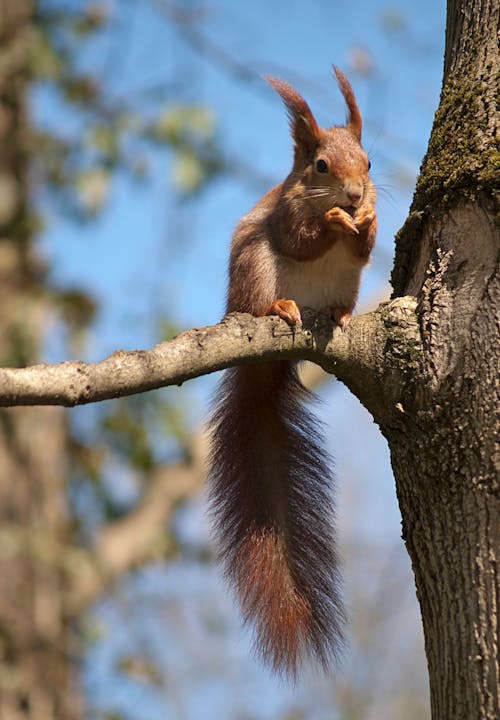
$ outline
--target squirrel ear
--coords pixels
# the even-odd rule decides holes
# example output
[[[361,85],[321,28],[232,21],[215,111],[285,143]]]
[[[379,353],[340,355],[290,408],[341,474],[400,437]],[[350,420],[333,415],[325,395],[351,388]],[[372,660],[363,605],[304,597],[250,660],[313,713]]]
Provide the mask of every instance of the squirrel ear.
[[[297,91],[291,85],[280,79],[267,75],[263,77],[279,94],[284,102],[287,109],[290,121],[292,134],[297,149],[303,150],[308,155],[313,153],[320,141],[320,131],[315,119],[307,103]]]
[[[355,98],[354,92],[350,83],[345,75],[338,67],[334,65],[333,69],[337,79],[339,87],[344,97],[348,110],[348,117],[347,126],[353,133],[359,141],[361,141],[362,125],[362,119],[360,111]]]

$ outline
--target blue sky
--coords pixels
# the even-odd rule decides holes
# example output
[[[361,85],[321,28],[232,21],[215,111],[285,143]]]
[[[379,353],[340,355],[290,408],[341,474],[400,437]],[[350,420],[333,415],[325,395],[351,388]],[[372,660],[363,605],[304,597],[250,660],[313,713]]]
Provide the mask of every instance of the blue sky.
[[[159,82],[173,82],[180,74],[191,80],[181,100],[199,102],[212,108],[221,140],[228,154],[242,159],[279,183],[291,166],[291,145],[285,113],[277,94],[257,76],[269,73],[288,79],[305,96],[320,124],[342,123],[346,111],[331,74],[331,63],[341,66],[351,79],[364,119],[364,144],[371,158],[373,179],[380,187],[379,212],[380,228],[372,266],[366,272],[360,302],[368,306],[389,293],[388,282],[393,256],[393,238],[408,213],[416,175],[427,144],[441,83],[445,12],[444,0],[381,2],[337,0],[304,3],[292,0],[206,3],[200,27],[207,38],[257,74],[254,80],[242,83],[184,41],[178,29],[151,9],[155,2],[112,2],[113,28],[91,52],[90,61],[117,95]],[[52,263],[55,281],[87,286],[101,302],[100,314],[91,331],[84,359],[96,360],[118,348],[146,347],[159,340],[154,312],[161,307],[182,328],[216,323],[223,313],[227,257],[231,233],[238,220],[260,197],[255,188],[231,179],[219,179],[192,201],[181,203],[171,187],[169,156],[159,153],[152,161],[152,179],[148,185],[136,185],[124,176],[118,177],[101,218],[82,227],[53,212],[43,238],[44,252]],[[231,657],[235,667],[197,679],[188,702],[186,693],[175,707],[158,688],[156,700],[133,684],[121,684],[111,669],[118,642],[100,643],[93,653],[86,676],[88,691],[97,704],[114,703],[141,720],[172,718],[232,720],[236,713],[227,690],[232,685],[265,701],[243,700],[249,717],[279,719],[290,705],[308,708],[312,697],[323,698],[310,718],[333,718],[332,701],[325,685],[309,676],[298,688],[283,687],[248,657],[248,642],[216,571],[185,564],[144,575],[158,601],[171,592],[171,584],[186,587],[198,601],[209,586],[210,614],[220,605],[230,617],[221,657]],[[412,594],[409,566],[401,546],[399,518],[386,444],[369,416],[338,383],[332,382],[322,393],[321,416],[327,424],[332,452],[335,456],[339,489],[339,520],[349,600],[356,597],[359,583],[376,587],[378,579],[361,565],[348,565],[353,546],[373,549],[372,570],[385,564],[388,551],[401,553],[409,598]],[[212,378],[197,380],[182,389],[188,399],[193,423],[199,423],[207,410]],[[186,533],[207,535],[199,506],[186,515]],[[100,609],[102,622],[112,626],[124,617],[107,603]],[[353,646],[343,673],[357,675],[356,660],[363,648]],[[356,73],[352,57],[367,57],[374,69],[368,74]],[[196,602],[190,597],[176,599],[196,618]],[[418,622],[415,604],[408,611],[407,626]],[[55,345],[47,351],[51,359],[64,359]],[[143,597],[140,583],[124,593]],[[149,635],[138,620],[150,643],[158,634],[158,622]],[[189,679],[189,651],[181,656]],[[43,110],[49,117],[53,108],[48,100]],[[164,664],[180,662],[174,653]],[[167,621],[166,638],[175,636]],[[194,0],[183,6],[198,7]]]
[[[364,144],[372,158],[372,174],[382,187],[379,202],[380,229],[373,271],[365,275],[365,296],[387,279],[392,257],[393,236],[407,214],[414,178],[425,149],[440,88],[444,13],[443,2],[386,4],[377,2],[318,2],[209,3],[202,31],[229,54],[261,75],[267,73],[285,75],[307,98],[321,125],[342,122],[346,111],[330,72],[333,61],[349,72],[364,116]],[[98,358],[102,340],[111,342],[110,348],[127,333],[126,322],[117,322],[127,304],[147,316],[156,291],[184,326],[217,321],[223,309],[226,258],[231,233],[240,216],[259,198],[258,192],[232,180],[216,182],[200,199],[181,208],[168,183],[168,161],[160,154],[154,167],[153,184],[143,189],[121,177],[115,185],[108,207],[101,220],[82,229],[54,216],[45,236],[48,252],[61,279],[88,283],[103,301],[100,323],[96,327],[100,340],[88,351]],[[242,84],[188,47],[174,26],[158,21],[158,15],[147,10],[149,3],[114,3],[115,37],[105,39],[94,61],[105,82],[118,96],[158,82],[172,81],[178,73],[191,73],[191,90],[184,91],[182,100],[206,103],[213,111],[227,152],[243,159],[271,179],[282,180],[291,165],[291,146],[285,114],[278,96],[260,78]],[[349,70],[352,52],[366,49],[376,70],[366,78]],[[140,341],[141,322],[130,335],[131,347]],[[402,21],[400,29],[386,30],[392,19]],[[109,67],[109,57],[117,59]]]

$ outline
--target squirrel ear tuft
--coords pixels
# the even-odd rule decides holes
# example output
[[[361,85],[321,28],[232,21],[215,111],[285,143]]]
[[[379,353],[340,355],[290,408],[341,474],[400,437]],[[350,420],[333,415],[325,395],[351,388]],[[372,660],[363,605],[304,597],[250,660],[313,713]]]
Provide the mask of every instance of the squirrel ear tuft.
[[[347,128],[351,130],[360,143],[361,139],[362,127],[362,117],[351,85],[345,74],[334,64],[333,69],[338,82],[339,87],[345,100],[348,110]]]
[[[320,141],[320,132],[316,121],[307,103],[297,91],[291,85],[280,79],[267,75],[263,77],[280,95],[287,109],[291,127],[292,134],[297,150],[302,150],[308,155],[313,153]]]

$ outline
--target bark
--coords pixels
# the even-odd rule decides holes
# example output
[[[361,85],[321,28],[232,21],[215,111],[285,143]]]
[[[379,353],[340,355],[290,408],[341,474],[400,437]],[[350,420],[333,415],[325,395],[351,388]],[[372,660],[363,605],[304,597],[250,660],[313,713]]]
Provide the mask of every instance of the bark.
[[[500,530],[498,429],[499,305],[498,181],[500,158],[495,142],[498,129],[494,98],[498,88],[499,57],[495,31],[500,11],[497,0],[451,1],[448,5],[446,57],[441,100],[410,216],[398,239],[394,277],[395,293],[417,295],[424,361],[413,396],[397,426],[383,419],[380,425],[389,442],[403,521],[403,534],[413,565],[423,622],[430,679],[432,717],[437,719],[499,718],[499,577],[498,570]]]
[[[499,716],[498,661],[498,632],[499,588],[498,565],[500,516],[499,507],[499,456],[495,441],[498,431],[498,297],[498,250],[493,215],[461,201],[445,215],[435,212],[426,224],[424,242],[436,247],[419,294],[419,316],[425,360],[420,381],[397,426],[382,420],[381,427],[389,442],[403,521],[403,535],[412,560],[423,620],[430,679],[433,718],[495,718]]]

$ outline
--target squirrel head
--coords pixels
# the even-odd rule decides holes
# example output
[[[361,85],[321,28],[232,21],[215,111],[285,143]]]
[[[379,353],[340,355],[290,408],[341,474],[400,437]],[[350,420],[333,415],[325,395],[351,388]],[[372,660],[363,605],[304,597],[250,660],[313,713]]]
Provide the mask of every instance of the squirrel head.
[[[374,195],[374,187],[369,177],[370,162],[366,153],[361,146],[362,118],[352,87],[344,73],[338,67],[333,66],[337,81],[346,103],[348,112],[346,125],[324,129],[319,127],[307,103],[295,89],[283,80],[269,76],[264,77],[281,96],[286,106],[290,121],[292,137],[294,141],[294,164],[284,188],[290,198],[305,202],[318,212],[322,213],[334,206],[342,207],[353,214],[362,203],[367,193]]]

